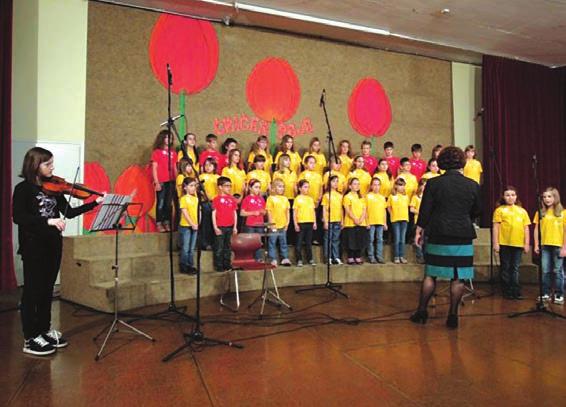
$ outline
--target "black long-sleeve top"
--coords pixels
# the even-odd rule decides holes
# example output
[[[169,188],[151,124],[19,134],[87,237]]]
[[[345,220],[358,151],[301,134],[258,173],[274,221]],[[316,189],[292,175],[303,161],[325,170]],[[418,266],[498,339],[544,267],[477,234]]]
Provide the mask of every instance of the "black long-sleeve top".
[[[427,237],[434,241],[458,241],[471,240],[477,237],[472,220],[478,217],[481,212],[480,192],[479,185],[474,181],[465,177],[459,170],[450,170],[441,176],[433,178],[427,182],[420,207],[417,225],[424,229]]]
[[[94,201],[74,208],[70,206],[64,196],[51,196],[44,193],[40,187],[27,181],[21,181],[15,188],[12,201],[13,217],[14,223],[18,225],[18,232],[19,248],[18,253],[24,255],[31,250],[53,247],[61,242],[61,232],[54,226],[47,225],[48,219],[55,218],[59,218],[61,214],[66,214],[66,218],[73,218],[94,208],[98,204]]]

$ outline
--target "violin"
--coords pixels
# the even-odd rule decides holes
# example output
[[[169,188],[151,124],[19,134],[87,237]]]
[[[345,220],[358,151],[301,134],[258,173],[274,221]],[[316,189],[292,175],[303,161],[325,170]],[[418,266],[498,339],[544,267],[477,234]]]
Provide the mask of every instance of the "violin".
[[[43,192],[49,195],[55,196],[63,194],[66,194],[78,199],[84,200],[89,198],[94,195],[103,196],[105,194],[89,189],[85,185],[78,183],[69,183],[63,178],[57,176],[53,176],[43,181],[42,186]]]

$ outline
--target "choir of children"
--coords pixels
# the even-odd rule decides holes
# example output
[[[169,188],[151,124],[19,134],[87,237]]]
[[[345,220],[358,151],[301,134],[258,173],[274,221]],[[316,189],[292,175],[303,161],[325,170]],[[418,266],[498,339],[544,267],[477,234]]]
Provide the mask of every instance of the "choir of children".
[[[371,155],[371,143],[367,140],[361,143],[359,155],[354,155],[350,141],[340,140],[337,156],[326,158],[318,138],[313,138],[302,157],[296,152],[293,136],[284,136],[273,158],[266,137],[261,135],[253,145],[248,156],[244,158],[235,139],[226,139],[220,153],[217,148],[218,140],[214,133],[206,136],[206,149],[200,152],[196,146],[196,137],[192,132],[187,134],[173,166],[168,170],[167,135],[162,131],[156,139],[152,159],[157,203],[158,227],[160,231],[168,230],[170,220],[166,210],[175,183],[180,204],[179,225],[182,246],[180,271],[194,273],[192,258],[198,229],[201,248],[214,247],[214,269],[221,271],[230,270],[230,239],[238,230],[238,216],[244,218],[244,231],[263,234],[265,221],[269,225],[268,258],[273,265],[290,266],[288,244],[295,242],[297,265],[315,264],[311,245],[320,237],[324,245],[324,256],[334,264],[342,264],[342,250],[347,253],[347,264],[362,264],[365,254],[371,264],[386,262],[383,252],[384,232],[390,229],[394,264],[406,264],[405,243],[409,225],[416,223],[421,200],[427,181],[442,174],[436,160],[442,145],[436,145],[427,163],[422,158],[422,145],[413,143],[410,157],[396,158],[392,141],[383,144],[384,157],[379,159]],[[498,206],[493,214],[493,243],[501,262],[502,291],[506,298],[520,299],[519,270],[522,253],[529,252],[529,216],[521,206],[515,187],[506,187]],[[539,215],[535,214],[534,252],[541,253],[544,288],[542,300],[563,304],[563,270],[562,259],[566,254],[566,212],[562,207],[558,190],[548,187],[541,196],[541,241],[538,237]],[[475,147],[469,144],[465,150],[467,160],[463,175],[481,183],[482,165],[475,157]],[[415,248],[417,262],[424,263],[422,248]],[[197,216],[197,196],[201,197],[200,211]],[[257,260],[263,260],[259,252]]]

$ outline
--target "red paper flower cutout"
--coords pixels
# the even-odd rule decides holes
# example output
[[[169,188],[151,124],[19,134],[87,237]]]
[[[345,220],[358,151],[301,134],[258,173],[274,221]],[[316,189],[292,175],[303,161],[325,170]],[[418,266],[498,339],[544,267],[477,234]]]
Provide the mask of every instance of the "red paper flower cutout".
[[[388,96],[380,83],[375,78],[364,78],[357,83],[349,99],[348,106],[348,113],[351,126],[359,133],[366,137],[373,136],[381,136],[386,133],[391,123],[392,117],[391,107]]]
[[[301,92],[299,81],[291,65],[285,60],[280,58],[270,57],[256,64],[248,78],[246,86],[246,93],[248,104],[257,116],[263,120],[270,121],[274,119],[280,123],[288,120],[295,114],[300,102]]]

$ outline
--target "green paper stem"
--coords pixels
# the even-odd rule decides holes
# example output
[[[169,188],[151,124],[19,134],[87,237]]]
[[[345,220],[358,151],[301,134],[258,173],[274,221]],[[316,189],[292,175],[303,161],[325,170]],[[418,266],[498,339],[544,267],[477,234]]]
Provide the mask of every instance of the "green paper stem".
[[[269,139],[271,155],[273,156],[275,153],[276,148],[277,132],[277,124],[275,119],[273,118],[271,123],[270,126],[269,135]]]

